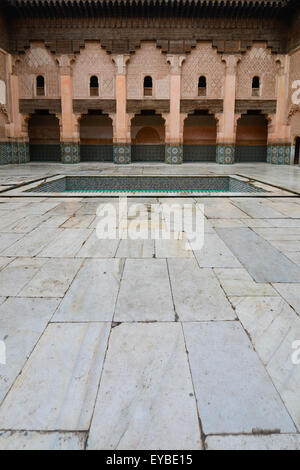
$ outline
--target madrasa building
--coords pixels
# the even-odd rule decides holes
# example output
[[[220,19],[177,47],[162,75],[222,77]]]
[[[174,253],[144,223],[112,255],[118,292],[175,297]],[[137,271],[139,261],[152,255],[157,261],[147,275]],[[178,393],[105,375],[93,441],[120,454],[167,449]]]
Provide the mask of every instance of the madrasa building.
[[[219,164],[232,164],[236,162],[267,162],[271,164],[299,164],[300,132],[300,0],[1,0],[0,15],[0,164],[35,162],[54,162],[73,163],[93,161],[132,164],[136,162],[164,162],[170,164],[193,162],[215,162]]]

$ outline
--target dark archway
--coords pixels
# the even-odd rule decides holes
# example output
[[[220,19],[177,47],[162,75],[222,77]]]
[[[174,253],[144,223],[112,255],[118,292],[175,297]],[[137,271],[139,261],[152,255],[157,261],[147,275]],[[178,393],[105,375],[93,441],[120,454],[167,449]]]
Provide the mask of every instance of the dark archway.
[[[81,118],[80,123],[80,155],[81,161],[113,161],[113,127],[111,118],[101,113],[101,111],[89,111],[89,113]]]
[[[236,135],[236,143],[235,162],[267,162],[267,150],[268,128],[268,123],[265,117],[259,113],[255,114],[249,114],[243,115],[238,121]]]
[[[216,162],[216,136],[217,132],[216,121],[213,115],[209,115],[207,111],[197,111],[193,114],[191,114],[184,120],[183,139],[183,162],[208,161]]]
[[[131,139],[132,143],[131,152],[131,161],[165,161],[165,155],[164,149],[165,139],[165,122],[161,115],[156,115],[154,111],[150,111],[148,112],[143,112],[132,119],[131,124]]]
[[[300,161],[300,137],[298,137],[296,138],[295,147],[295,152],[294,163],[295,165],[299,165]]]
[[[47,111],[41,111],[32,115],[28,122],[29,149],[30,153],[30,161],[59,162],[61,161],[60,141],[60,130],[59,121],[57,117],[48,113]]]

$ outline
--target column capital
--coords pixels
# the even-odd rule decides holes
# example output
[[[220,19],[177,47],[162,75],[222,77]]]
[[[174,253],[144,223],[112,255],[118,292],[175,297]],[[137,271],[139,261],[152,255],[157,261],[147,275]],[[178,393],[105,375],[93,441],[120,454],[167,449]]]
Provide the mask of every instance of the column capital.
[[[167,54],[167,61],[170,65],[170,73],[175,75],[179,75],[181,72],[181,67],[183,63],[186,58],[186,56],[181,54]]]
[[[116,66],[117,70],[117,75],[126,75],[126,65],[130,58],[130,55],[128,54],[114,54],[113,56],[112,54],[112,59]]]
[[[230,74],[235,74],[236,72],[237,67],[238,63],[241,59],[241,55],[233,54],[223,54],[222,57],[222,61],[225,62],[226,66],[226,72]]]
[[[60,71],[60,75],[71,75],[72,72],[71,65],[74,58],[73,56],[65,55],[61,55],[56,58],[56,59],[58,63]]]

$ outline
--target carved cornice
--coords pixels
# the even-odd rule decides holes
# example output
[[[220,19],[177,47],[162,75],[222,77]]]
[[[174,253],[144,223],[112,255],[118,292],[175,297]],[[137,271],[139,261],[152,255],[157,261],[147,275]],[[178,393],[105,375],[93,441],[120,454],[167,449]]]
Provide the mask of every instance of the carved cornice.
[[[89,110],[101,111],[105,114],[114,113],[116,112],[116,100],[112,99],[98,99],[92,98],[94,99],[73,99],[73,109],[74,113],[81,114],[87,114]]]
[[[246,100],[238,99],[235,103],[235,113],[240,114],[246,114],[248,110],[249,111],[261,111],[262,114],[275,114],[276,112],[277,103],[276,100],[263,100],[259,99],[257,100],[249,99],[251,100]]]
[[[50,114],[57,114],[61,113],[61,99],[51,99],[46,98],[42,99],[19,99],[19,107],[20,113],[25,114],[32,114],[36,112],[36,110],[48,110]]]
[[[155,110],[157,114],[158,113],[160,114],[165,113],[169,113],[170,109],[170,102],[169,100],[159,99],[154,100],[150,99],[140,100],[129,99],[128,101],[127,99],[127,113],[131,113],[138,114],[142,112],[140,111],[147,110]]]
[[[190,114],[197,110],[208,110],[209,114],[223,113],[223,100],[219,99],[182,99],[180,102],[180,112]]]

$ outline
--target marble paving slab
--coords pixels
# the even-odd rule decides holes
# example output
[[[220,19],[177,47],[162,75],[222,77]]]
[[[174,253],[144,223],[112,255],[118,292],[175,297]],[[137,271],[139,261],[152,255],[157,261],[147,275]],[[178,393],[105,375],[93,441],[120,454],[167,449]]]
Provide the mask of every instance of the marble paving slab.
[[[238,435],[216,436],[207,436],[205,443],[206,450],[300,450],[300,434],[273,434],[271,435]]]
[[[110,325],[106,324],[68,323],[70,324],[50,324],[47,328],[27,363],[0,407],[0,430],[34,430],[49,431],[54,430],[77,431],[89,429],[91,419],[103,362]]]
[[[267,373],[254,350],[247,335],[239,322],[225,322],[191,323],[183,324],[190,364],[197,400],[199,413],[205,434],[236,433],[250,433],[255,430],[279,432],[295,432],[295,427],[291,419]]]
[[[273,285],[276,290],[297,313],[300,317],[300,283],[298,284],[287,284],[279,283]]]
[[[216,229],[218,234],[243,265],[255,281],[259,283],[278,282],[300,282],[300,268],[276,249],[272,245],[250,229],[246,228],[220,228]]]
[[[83,258],[113,258],[116,254],[117,249],[120,242],[119,238],[110,240],[111,239],[105,239],[103,240],[98,238],[95,230],[93,230],[89,237],[79,251],[77,252],[76,257]]]
[[[0,271],[0,296],[17,296],[20,292],[27,284],[40,270],[47,260],[32,258],[17,258]]]
[[[82,261],[77,259],[62,259],[54,259],[44,260],[46,261],[38,273],[38,274],[33,277],[18,295],[24,297],[63,297],[69,287],[81,265]],[[37,258],[39,261],[41,258]]]
[[[260,200],[259,202],[256,200],[250,200],[245,198],[241,199],[233,198],[232,202],[235,206],[243,211],[248,215],[253,218],[260,219],[258,218],[267,219],[272,219],[288,217],[289,216],[284,216],[281,212],[277,211],[265,202]]]
[[[115,305],[119,289],[121,276],[124,262],[120,259],[99,259],[95,260],[86,260],[82,267],[78,273],[53,318],[54,322],[62,322],[73,321],[77,322],[88,321],[111,321],[113,317],[115,309]]]
[[[232,320],[236,318],[235,312],[233,310],[211,268],[199,268],[195,259],[169,259],[168,262],[170,277],[176,313],[179,321],[197,321],[220,320]]]
[[[85,447],[86,433],[58,432],[49,432],[43,433],[39,432],[17,431],[0,431],[0,450],[54,450],[58,451],[63,450],[84,450]]]
[[[201,250],[195,250],[194,252],[200,266],[203,267],[212,267],[210,268],[218,267],[230,268],[242,267],[238,260],[221,239],[216,233],[212,234],[208,234],[206,233],[204,237],[204,244]]]
[[[239,319],[250,337],[255,349],[266,366],[293,325],[297,318],[295,311],[280,297],[231,297],[230,300],[234,306]]]
[[[7,256],[21,256],[26,257],[35,256],[54,239],[58,236],[60,230],[53,228],[43,227],[39,227],[34,230],[28,234],[24,235],[16,234],[8,234],[16,237],[23,237],[3,252],[1,253]],[[1,234],[0,237],[1,240]]]
[[[153,258],[155,253],[154,240],[134,240],[129,239],[125,240],[121,240],[118,248],[116,253],[116,257],[121,258]]]
[[[114,320],[118,322],[129,321],[174,321],[175,315],[166,260],[160,259],[129,259],[125,261],[125,266],[115,312]]]
[[[43,250],[39,252],[38,257],[74,257],[75,255],[80,249],[92,231],[89,229],[57,229],[59,232],[57,237],[51,242]]]
[[[172,450],[200,449],[201,445],[196,406],[181,327],[179,323],[149,324],[138,324],[123,324],[113,329],[111,334],[107,356],[104,368],[88,441],[88,449],[125,450],[161,449]]]
[[[300,431],[300,408],[299,404],[300,376],[300,364],[293,362],[293,353],[296,353],[296,348],[293,347],[294,343],[300,341],[300,319],[298,316],[296,320],[292,325],[277,351],[273,356],[267,367],[267,370],[270,375],[286,406],[297,427],[298,431]],[[300,355],[298,351],[297,359],[298,361]],[[297,348],[299,351],[299,342]]]
[[[13,245],[19,240],[23,237],[23,234],[8,233],[0,233],[0,253],[5,256],[7,255],[4,253],[7,248]],[[7,256],[15,256],[10,254]]]
[[[6,365],[0,364],[0,403],[18,375],[58,305],[60,299],[42,299],[10,298],[0,305],[0,339],[5,341],[6,347]]]

